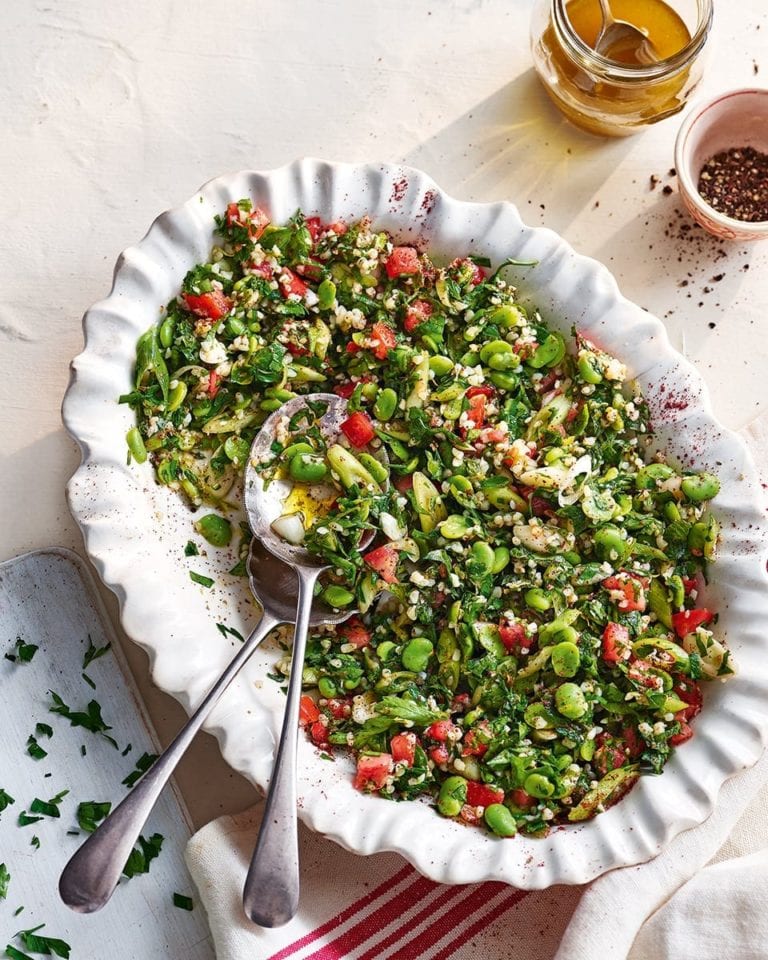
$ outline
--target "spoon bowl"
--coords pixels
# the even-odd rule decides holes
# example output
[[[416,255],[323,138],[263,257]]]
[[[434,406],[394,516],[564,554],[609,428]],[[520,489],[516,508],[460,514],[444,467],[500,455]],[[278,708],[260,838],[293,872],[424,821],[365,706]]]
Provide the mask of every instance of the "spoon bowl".
[[[638,65],[649,65],[657,63],[660,59],[656,52],[655,48],[646,31],[627,21],[618,19],[614,17],[609,5],[609,0],[599,0],[602,17],[602,25],[595,42],[595,52],[612,60],[617,53],[631,54]]]
[[[283,513],[283,505],[293,486],[292,480],[274,479],[266,487],[259,466],[275,458],[272,446],[277,436],[290,420],[307,407],[308,402],[327,404],[326,412],[316,421],[322,435],[329,445],[337,441],[341,432],[341,425],[348,415],[347,401],[334,394],[318,393],[292,398],[266,419],[252,445],[245,473],[244,501],[249,523],[254,534],[273,555],[288,564],[312,567],[323,566],[306,548],[288,542],[274,532],[271,525]],[[375,530],[365,532],[359,544],[359,549],[365,549],[373,539]],[[316,486],[321,494],[333,490],[328,482]]]

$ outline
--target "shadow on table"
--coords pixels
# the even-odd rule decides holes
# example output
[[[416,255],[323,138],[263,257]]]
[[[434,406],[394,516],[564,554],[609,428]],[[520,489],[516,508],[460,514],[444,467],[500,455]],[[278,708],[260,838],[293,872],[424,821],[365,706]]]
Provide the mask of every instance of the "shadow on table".
[[[549,99],[532,67],[507,84],[404,156],[404,162],[432,173],[441,187],[462,198],[481,200],[509,199],[517,204],[524,220],[541,222],[561,233],[578,215],[630,149],[630,143],[623,139],[602,139],[583,132],[566,120]],[[551,195],[553,183],[558,184],[558,206],[542,214],[542,200]],[[567,183],[571,189],[562,189],[562,183]]]

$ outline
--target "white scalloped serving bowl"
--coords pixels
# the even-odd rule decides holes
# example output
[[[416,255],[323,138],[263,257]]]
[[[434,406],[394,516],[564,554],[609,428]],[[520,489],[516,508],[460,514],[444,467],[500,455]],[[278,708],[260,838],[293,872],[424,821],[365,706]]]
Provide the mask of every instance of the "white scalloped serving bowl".
[[[219,621],[246,632],[257,616],[244,582],[225,573],[234,559],[224,551],[187,561],[182,548],[193,533],[189,512],[176,495],[153,481],[150,465],[126,467],[125,435],[132,422],[132,412],[115,399],[130,389],[136,338],[158,319],[161,307],[177,293],[187,269],[208,257],[213,237],[213,216],[231,202],[249,196],[279,223],[300,209],[328,220],[372,215],[375,224],[446,259],[469,252],[538,261],[515,278],[523,297],[536,304],[552,326],[566,332],[573,326],[627,363],[649,399],[658,440],[677,462],[718,473],[723,483],[716,505],[723,537],[706,602],[721,614],[717,629],[732,647],[741,673],[726,684],[709,684],[694,738],[677,752],[660,777],[644,777],[622,802],[586,824],[555,829],[547,839],[501,840],[439,817],[425,802],[394,803],[354,791],[348,758],[326,761],[301,737],[299,815],[311,827],[359,854],[396,850],[425,875],[447,884],[499,879],[527,889],[587,882],[610,868],[643,862],[655,856],[671,838],[708,817],[724,780],[755,763],[763,750],[768,712],[768,668],[762,627],[768,620],[762,498],[754,466],[741,440],[714,420],[700,376],[670,345],[661,322],[620,296],[614,279],[601,264],[579,255],[553,231],[525,226],[512,203],[467,203],[448,198],[423,172],[394,165],[350,165],[304,160],[264,173],[244,172],[212,180],[184,205],[158,217],[141,243],[127,249],[117,261],[112,292],[84,315],[85,349],[72,363],[72,378],[63,406],[64,423],[81,447],[82,463],[68,486],[69,504],[84,533],[86,547],[105,583],[119,596],[125,632],[149,652],[155,683],[192,709],[233,654],[214,625]],[[284,697],[266,676],[281,651],[268,640],[238,678],[208,722],[228,763],[262,787],[268,782]],[[189,569],[212,574],[217,584],[207,591],[189,580]]]

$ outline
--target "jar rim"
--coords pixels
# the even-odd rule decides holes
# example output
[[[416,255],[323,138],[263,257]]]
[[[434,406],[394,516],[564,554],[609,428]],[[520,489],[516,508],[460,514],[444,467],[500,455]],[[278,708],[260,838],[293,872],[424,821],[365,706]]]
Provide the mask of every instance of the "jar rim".
[[[686,45],[673,55],[648,65],[631,65],[621,64],[604,56],[585,43],[572,26],[566,10],[568,0],[552,0],[552,22],[562,42],[584,70],[594,73],[599,72],[605,79],[632,82],[645,82],[666,77],[686,66],[699,54],[710,32],[713,18],[713,0],[697,0],[699,15],[697,28]]]

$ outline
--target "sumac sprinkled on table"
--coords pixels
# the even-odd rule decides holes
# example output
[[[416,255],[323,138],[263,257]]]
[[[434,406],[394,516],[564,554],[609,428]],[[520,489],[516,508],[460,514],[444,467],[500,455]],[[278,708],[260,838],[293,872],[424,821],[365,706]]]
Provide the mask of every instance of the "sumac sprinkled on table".
[[[734,219],[747,222],[757,222],[768,221],[768,155],[750,147],[739,147],[720,152],[705,162],[699,178],[698,190],[703,199],[719,212]]]

